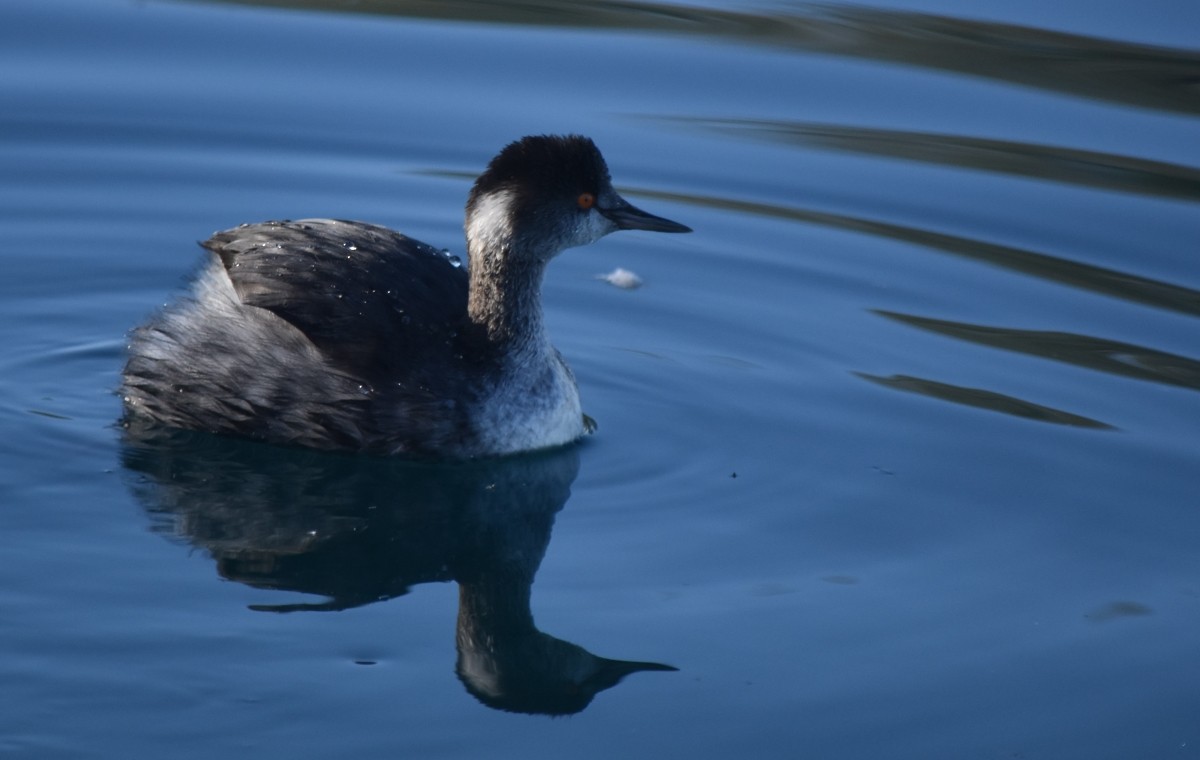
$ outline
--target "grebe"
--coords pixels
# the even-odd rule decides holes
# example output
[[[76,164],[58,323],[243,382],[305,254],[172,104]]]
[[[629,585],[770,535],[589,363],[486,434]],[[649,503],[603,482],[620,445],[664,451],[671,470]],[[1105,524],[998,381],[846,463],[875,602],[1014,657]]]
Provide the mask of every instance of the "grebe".
[[[591,140],[581,136],[533,136],[504,147],[473,185],[466,207],[467,267],[446,253],[387,228],[360,222],[320,219],[254,223],[218,233],[203,244],[212,254],[190,293],[132,332],[121,389],[128,425],[143,419],[166,426],[246,436],[269,442],[324,448],[465,458],[504,454],[568,444],[586,433],[575,376],[546,336],[539,291],[547,262],[564,249],[587,244],[620,229],[689,233],[690,228],[635,208],[614,191],[605,161]]]

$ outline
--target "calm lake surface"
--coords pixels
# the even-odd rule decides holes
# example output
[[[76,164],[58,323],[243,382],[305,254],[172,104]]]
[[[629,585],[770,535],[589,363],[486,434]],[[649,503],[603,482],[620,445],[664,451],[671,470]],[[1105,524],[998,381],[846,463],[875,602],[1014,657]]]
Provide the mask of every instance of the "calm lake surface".
[[[334,2],[187,3],[168,0],[5,0],[0,11],[0,757],[28,758],[629,758],[1197,758],[1200,746],[1200,3],[899,1],[882,5]],[[472,179],[501,146],[523,134],[585,132],[605,151],[617,185],[637,205],[695,228],[685,237],[626,232],[557,259],[543,291],[551,334],[577,374],[597,434],[575,449],[494,462],[446,465],[305,452],[198,435],[126,435],[116,393],[127,331],[179,292],[202,257],[194,242],[240,222],[323,216],[378,222],[462,254],[462,207]],[[623,267],[645,283],[628,291],[597,278]]]

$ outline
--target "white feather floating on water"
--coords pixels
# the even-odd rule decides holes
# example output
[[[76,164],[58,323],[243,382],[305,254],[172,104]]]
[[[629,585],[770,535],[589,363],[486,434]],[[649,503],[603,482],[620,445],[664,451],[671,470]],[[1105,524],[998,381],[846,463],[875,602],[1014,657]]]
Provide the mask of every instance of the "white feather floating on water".
[[[616,287],[628,290],[636,289],[643,284],[643,280],[635,273],[629,270],[619,267],[607,274],[596,275],[596,279],[603,280]]]

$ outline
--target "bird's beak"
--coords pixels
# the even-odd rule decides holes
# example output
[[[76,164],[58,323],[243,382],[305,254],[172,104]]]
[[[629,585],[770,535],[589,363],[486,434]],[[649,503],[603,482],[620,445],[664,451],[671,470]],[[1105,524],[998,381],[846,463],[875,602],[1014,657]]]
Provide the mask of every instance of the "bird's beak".
[[[606,207],[597,203],[597,211],[617,225],[618,229],[627,230],[641,230],[676,233],[684,233],[693,231],[689,227],[667,219],[650,214],[635,207],[617,195]]]

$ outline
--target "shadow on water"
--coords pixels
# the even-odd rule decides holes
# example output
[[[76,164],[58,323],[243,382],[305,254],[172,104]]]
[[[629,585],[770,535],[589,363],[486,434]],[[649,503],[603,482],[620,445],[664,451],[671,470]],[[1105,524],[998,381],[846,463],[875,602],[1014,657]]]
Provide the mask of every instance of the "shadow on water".
[[[583,4],[554,0],[485,3],[405,0],[211,0],[233,4],[371,14],[459,22],[649,32],[692,36],[750,45],[791,48],[806,52],[892,62],[1147,108],[1182,113],[1200,113],[1200,54],[1196,53],[1013,25],[904,11],[802,3],[776,12],[751,12],[681,6],[664,3],[606,1]]]
[[[577,448],[477,462],[444,464],[290,449],[189,431],[128,430],[122,444],[122,459],[130,489],[149,514],[155,531],[205,550],[215,559],[220,576],[255,587],[322,595],[324,602],[254,606],[256,610],[278,612],[343,610],[404,595],[415,584],[453,580],[459,585],[456,672],[468,691],[489,707],[523,713],[566,714],[582,711],[596,694],[635,672],[676,670],[664,664],[606,659],[537,630],[530,610],[531,586],[549,542],[555,515],[566,503],[580,463]]]

